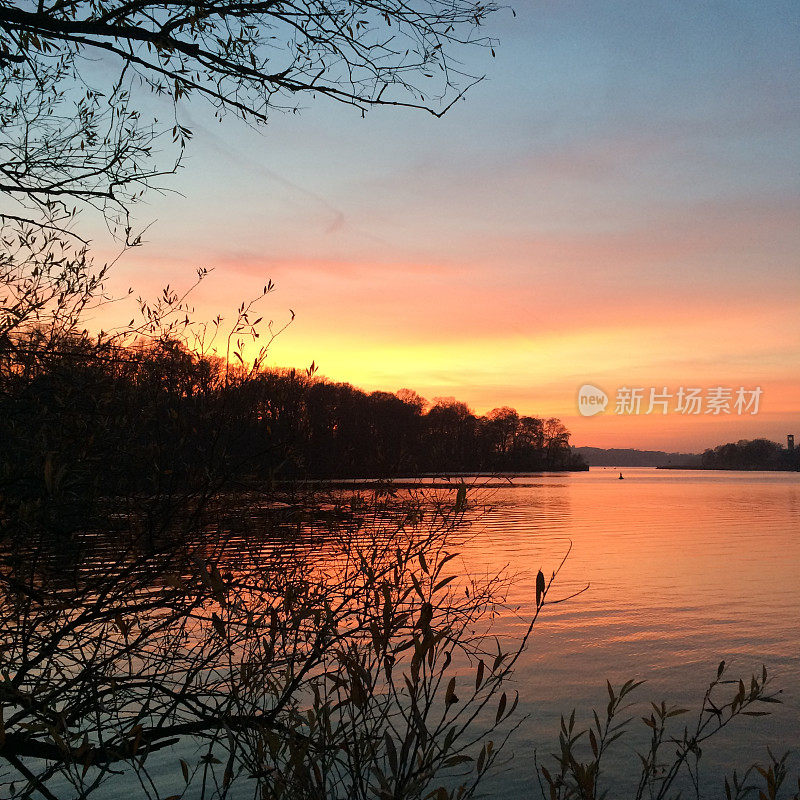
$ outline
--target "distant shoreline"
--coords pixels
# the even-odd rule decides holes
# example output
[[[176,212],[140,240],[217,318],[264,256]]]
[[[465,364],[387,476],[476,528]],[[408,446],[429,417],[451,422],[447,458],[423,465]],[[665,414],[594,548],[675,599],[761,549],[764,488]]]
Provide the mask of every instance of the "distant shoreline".
[[[798,472],[799,470],[795,468],[785,467],[766,467],[762,466],[742,467],[722,467],[695,465],[662,465],[654,467],[655,469],[664,470],[682,470],[705,471],[755,472]]]

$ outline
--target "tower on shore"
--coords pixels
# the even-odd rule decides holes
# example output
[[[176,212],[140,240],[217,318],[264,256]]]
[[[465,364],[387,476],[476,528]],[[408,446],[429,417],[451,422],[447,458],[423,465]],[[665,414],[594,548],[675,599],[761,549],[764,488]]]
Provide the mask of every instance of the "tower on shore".
[[[788,434],[787,437],[787,448],[790,453],[794,450],[794,435],[792,434]]]

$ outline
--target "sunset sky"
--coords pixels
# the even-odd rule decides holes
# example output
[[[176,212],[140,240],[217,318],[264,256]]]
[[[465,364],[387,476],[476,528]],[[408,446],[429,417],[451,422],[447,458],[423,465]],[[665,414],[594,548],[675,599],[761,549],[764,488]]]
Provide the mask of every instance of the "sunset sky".
[[[517,18],[501,11],[489,26],[502,42],[494,59],[477,51],[469,67],[488,76],[441,120],[413,110],[376,110],[363,119],[352,109],[310,98],[302,115],[275,114],[266,130],[251,131],[231,117],[220,124],[198,104],[185,119],[195,134],[184,170],[167,184],[180,193],[154,197],[137,211],[140,222],[154,221],[145,246],[123,256],[114,283],[148,293],[164,283],[187,285],[198,265],[215,269],[194,298],[200,315],[228,314],[271,278],[278,286],[262,310],[278,322],[295,310],[296,321],[273,345],[271,362],[278,367],[318,364],[322,375],[372,390],[411,387],[426,397],[454,396],[478,412],[509,404],[523,413],[562,417],[578,445],[694,450],[745,437],[800,435],[800,10],[797,2],[524,2],[516,4]],[[763,387],[759,415],[616,415],[612,409],[615,392],[620,387]],[[576,395],[584,382],[603,388],[612,399],[607,412],[588,419],[577,415]]]

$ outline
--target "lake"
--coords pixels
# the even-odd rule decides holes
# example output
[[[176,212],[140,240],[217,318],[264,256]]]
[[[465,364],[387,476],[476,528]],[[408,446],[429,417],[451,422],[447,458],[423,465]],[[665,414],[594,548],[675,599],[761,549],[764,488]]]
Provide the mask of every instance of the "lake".
[[[491,492],[491,506],[463,551],[463,568],[472,571],[495,571],[507,567],[518,574],[509,599],[523,618],[535,608],[535,574],[540,567],[548,577],[573,545],[550,599],[570,595],[588,584],[589,589],[567,602],[546,607],[536,627],[530,647],[519,663],[515,684],[521,695],[520,708],[530,715],[514,742],[515,763],[497,780],[492,793],[506,797],[530,796],[530,755],[552,753],[557,745],[559,715],[575,707],[586,722],[592,705],[603,710],[607,701],[605,679],[617,686],[629,678],[647,679],[636,695],[644,700],[668,700],[698,709],[705,686],[715,675],[718,662],[725,658],[731,677],[746,679],[764,663],[785,700],[770,717],[748,719],[703,754],[712,780],[720,768],[766,756],[767,744],[777,753],[800,744],[800,475],[795,473],[673,471],[629,468],[622,471],[594,467],[590,472],[519,477]],[[510,612],[501,619],[497,631],[519,632],[522,622]],[[638,767],[631,742],[618,748],[629,769]]]
[[[777,754],[800,745],[800,474],[680,471],[625,468],[623,481],[615,469],[594,468],[590,472],[519,476],[509,479],[464,478],[477,486],[468,493],[474,508],[486,504],[451,565],[460,574],[494,574],[505,569],[514,574],[507,608],[495,622],[495,632],[507,641],[523,632],[535,610],[535,577],[540,568],[548,577],[570,551],[536,626],[529,646],[518,662],[512,687],[520,693],[519,712],[528,715],[508,746],[509,763],[485,785],[485,795],[497,798],[536,798],[534,752],[544,762],[557,747],[559,717],[577,707],[579,721],[588,723],[593,705],[602,713],[607,702],[606,679],[617,687],[628,679],[647,680],[634,696],[641,701],[663,700],[699,710],[704,690],[724,658],[730,676],[746,680],[764,664],[783,693],[784,704],[768,706],[773,716],[742,719],[703,750],[704,783],[721,797],[720,773],[765,757],[767,745]],[[647,729],[637,722],[639,734],[620,741],[606,767],[614,787],[611,798],[629,797],[630,780],[640,767],[634,751]],[[154,756],[153,774],[166,794],[183,790],[177,758],[197,758],[191,749],[171,748]],[[112,779],[98,797],[141,796],[135,778],[130,774]],[[266,550],[286,548],[288,541],[274,538],[264,543]],[[253,796],[247,780],[241,781],[234,797]],[[258,530],[261,511],[241,524]],[[308,552],[312,547],[302,534],[294,543]],[[551,602],[584,590],[564,603]],[[289,512],[291,504],[274,503]]]

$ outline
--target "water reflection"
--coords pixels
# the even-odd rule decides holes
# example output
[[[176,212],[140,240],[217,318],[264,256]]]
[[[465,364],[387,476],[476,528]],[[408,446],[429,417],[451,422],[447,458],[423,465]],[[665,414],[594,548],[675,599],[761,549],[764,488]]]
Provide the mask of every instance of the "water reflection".
[[[684,704],[699,700],[720,659],[726,659],[733,673],[747,675],[765,663],[785,692],[785,702],[771,717],[723,738],[706,755],[708,773],[761,756],[769,743],[777,751],[800,745],[800,659],[798,653],[800,594],[796,573],[800,557],[800,475],[785,473],[708,473],[626,469],[624,482],[613,469],[587,473],[469,479],[472,525],[459,535],[459,574],[487,575],[506,569],[513,574],[507,608],[496,621],[495,631],[501,638],[521,635],[535,610],[537,570],[549,575],[571,550],[551,600],[588,589],[565,603],[546,606],[530,647],[517,664],[515,687],[521,694],[520,710],[530,715],[516,736],[512,768],[498,775],[489,790],[495,797],[531,797],[532,752],[552,753],[561,713],[605,704],[605,678],[618,685],[629,678],[647,679],[640,696]],[[202,536],[186,543],[187,551],[219,561],[221,569],[320,564],[331,569],[342,536],[358,537],[360,531],[396,530],[396,522],[413,481],[399,481],[383,507],[364,501],[382,486],[332,485],[320,504],[319,489],[267,501],[255,494],[221,510]],[[71,585],[120,558],[109,537],[97,537],[94,547],[78,551],[64,545],[36,568],[56,585]],[[432,503],[454,495],[460,480],[429,479],[423,483]],[[614,762],[615,778],[624,787],[622,763]],[[630,756],[635,739],[621,747],[621,756]],[[418,503],[411,503],[407,512],[419,513]]]
[[[560,593],[568,595],[589,581],[590,589],[567,603],[548,608],[518,671],[519,687],[532,718],[516,748],[519,753],[536,747],[549,753],[556,738],[559,712],[604,703],[604,679],[619,683],[631,677],[648,679],[643,696],[685,701],[698,699],[717,662],[724,657],[737,673],[748,674],[765,662],[785,691],[785,704],[771,717],[753,724],[752,731],[726,741],[715,766],[743,757],[762,755],[768,743],[780,750],[800,744],[799,659],[800,595],[796,574],[800,556],[800,475],[788,473],[715,473],[626,469],[623,483],[610,468],[543,481],[541,488],[496,489],[480,535],[465,546],[465,567],[493,570],[509,564],[520,571],[510,597],[523,616],[533,608],[535,570],[551,570],[572,540],[574,546],[558,583]],[[517,797],[525,782],[512,771],[501,779],[501,795]],[[517,616],[508,615],[499,625],[510,632],[519,628]]]

